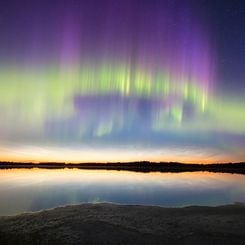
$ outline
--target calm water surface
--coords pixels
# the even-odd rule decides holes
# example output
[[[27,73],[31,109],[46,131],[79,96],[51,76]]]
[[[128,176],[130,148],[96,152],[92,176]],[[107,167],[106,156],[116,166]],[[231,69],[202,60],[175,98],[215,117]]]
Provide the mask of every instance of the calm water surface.
[[[150,205],[173,206],[178,207],[190,205],[207,205],[212,206],[226,204],[230,204],[236,202],[245,202],[245,175],[220,173],[198,172],[172,173],[139,173],[123,171],[90,170],[68,169],[53,170],[43,169],[10,169],[8,170],[0,170],[0,215],[10,215],[30,211],[37,211],[43,209],[70,204],[75,204],[87,202],[112,202],[124,204],[135,204]]]

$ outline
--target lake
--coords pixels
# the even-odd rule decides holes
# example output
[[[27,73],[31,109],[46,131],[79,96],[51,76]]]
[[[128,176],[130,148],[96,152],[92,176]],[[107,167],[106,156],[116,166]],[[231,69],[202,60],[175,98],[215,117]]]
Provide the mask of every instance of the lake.
[[[0,215],[12,215],[32,211],[36,211],[70,204],[106,202],[125,204],[156,205],[170,207],[180,207],[192,205],[203,205],[214,206],[218,205],[231,204],[235,202],[245,202],[245,175],[238,174],[199,172],[169,173],[152,172],[148,173],[131,172],[127,171],[101,170],[59,169],[0,169]]]

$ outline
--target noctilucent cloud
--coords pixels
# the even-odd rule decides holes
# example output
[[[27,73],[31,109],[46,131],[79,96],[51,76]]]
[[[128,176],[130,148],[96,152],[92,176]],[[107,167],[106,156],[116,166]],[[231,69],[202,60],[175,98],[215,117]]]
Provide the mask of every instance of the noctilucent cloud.
[[[210,1],[167,0],[155,1],[108,0],[104,1],[64,1],[9,1],[1,4],[0,17],[0,152],[1,160],[22,161],[64,161],[68,162],[107,161],[131,161],[140,160],[196,162],[214,162],[243,161],[245,157],[245,99],[239,85],[243,82],[239,73],[232,90],[226,89],[228,82],[223,80],[220,62],[227,53],[222,53],[222,45],[226,36],[220,39],[221,34],[215,30],[222,15],[214,17],[216,5],[212,6]]]

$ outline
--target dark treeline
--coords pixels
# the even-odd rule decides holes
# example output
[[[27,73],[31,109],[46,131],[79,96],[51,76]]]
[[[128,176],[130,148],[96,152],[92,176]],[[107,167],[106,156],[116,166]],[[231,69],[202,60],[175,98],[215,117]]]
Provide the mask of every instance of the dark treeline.
[[[158,171],[161,172],[176,172],[199,171],[222,172],[232,173],[236,173],[245,174],[245,162],[235,163],[224,163],[202,164],[196,164],[173,162],[151,162],[147,161],[127,162],[94,163],[72,163],[52,162],[32,163],[22,162],[24,163],[12,162],[3,162],[3,160],[0,164],[0,168],[4,169],[15,168],[41,168],[54,169],[67,168],[90,169],[94,169],[117,170],[124,170],[144,172]]]

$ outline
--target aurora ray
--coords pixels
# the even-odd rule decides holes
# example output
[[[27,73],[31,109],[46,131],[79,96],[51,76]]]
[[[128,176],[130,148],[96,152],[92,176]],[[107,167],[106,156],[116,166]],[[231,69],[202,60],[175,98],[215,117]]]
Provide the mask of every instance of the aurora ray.
[[[143,1],[140,5],[135,1],[117,1],[105,0],[86,3],[81,1],[64,1],[58,2],[54,1],[47,6],[45,2],[40,2],[40,6],[27,2],[18,13],[18,23],[9,22],[16,13],[11,11],[13,16],[3,16],[9,28],[0,31],[4,41],[0,44],[1,57],[0,77],[1,143],[1,154],[8,159],[16,159],[37,161],[43,158],[32,153],[33,146],[52,152],[53,160],[57,160],[59,146],[69,151],[84,152],[88,147],[100,153],[101,161],[116,160],[111,156],[124,149],[124,156],[119,160],[145,160],[149,159],[189,161],[193,154],[196,161],[205,161],[239,160],[244,159],[243,149],[245,145],[245,116],[242,112],[245,105],[244,99],[230,100],[218,95],[216,88],[216,52],[208,26],[198,14],[193,11],[192,1]],[[88,161],[89,153],[84,159],[79,152],[76,159],[69,154],[63,161]],[[137,153],[144,149],[153,152],[142,156]],[[193,153],[203,148],[203,154]],[[184,154],[179,148],[188,149]],[[92,162],[94,152],[90,154]],[[171,160],[169,151],[173,156]],[[18,37],[17,43],[14,37]]]

